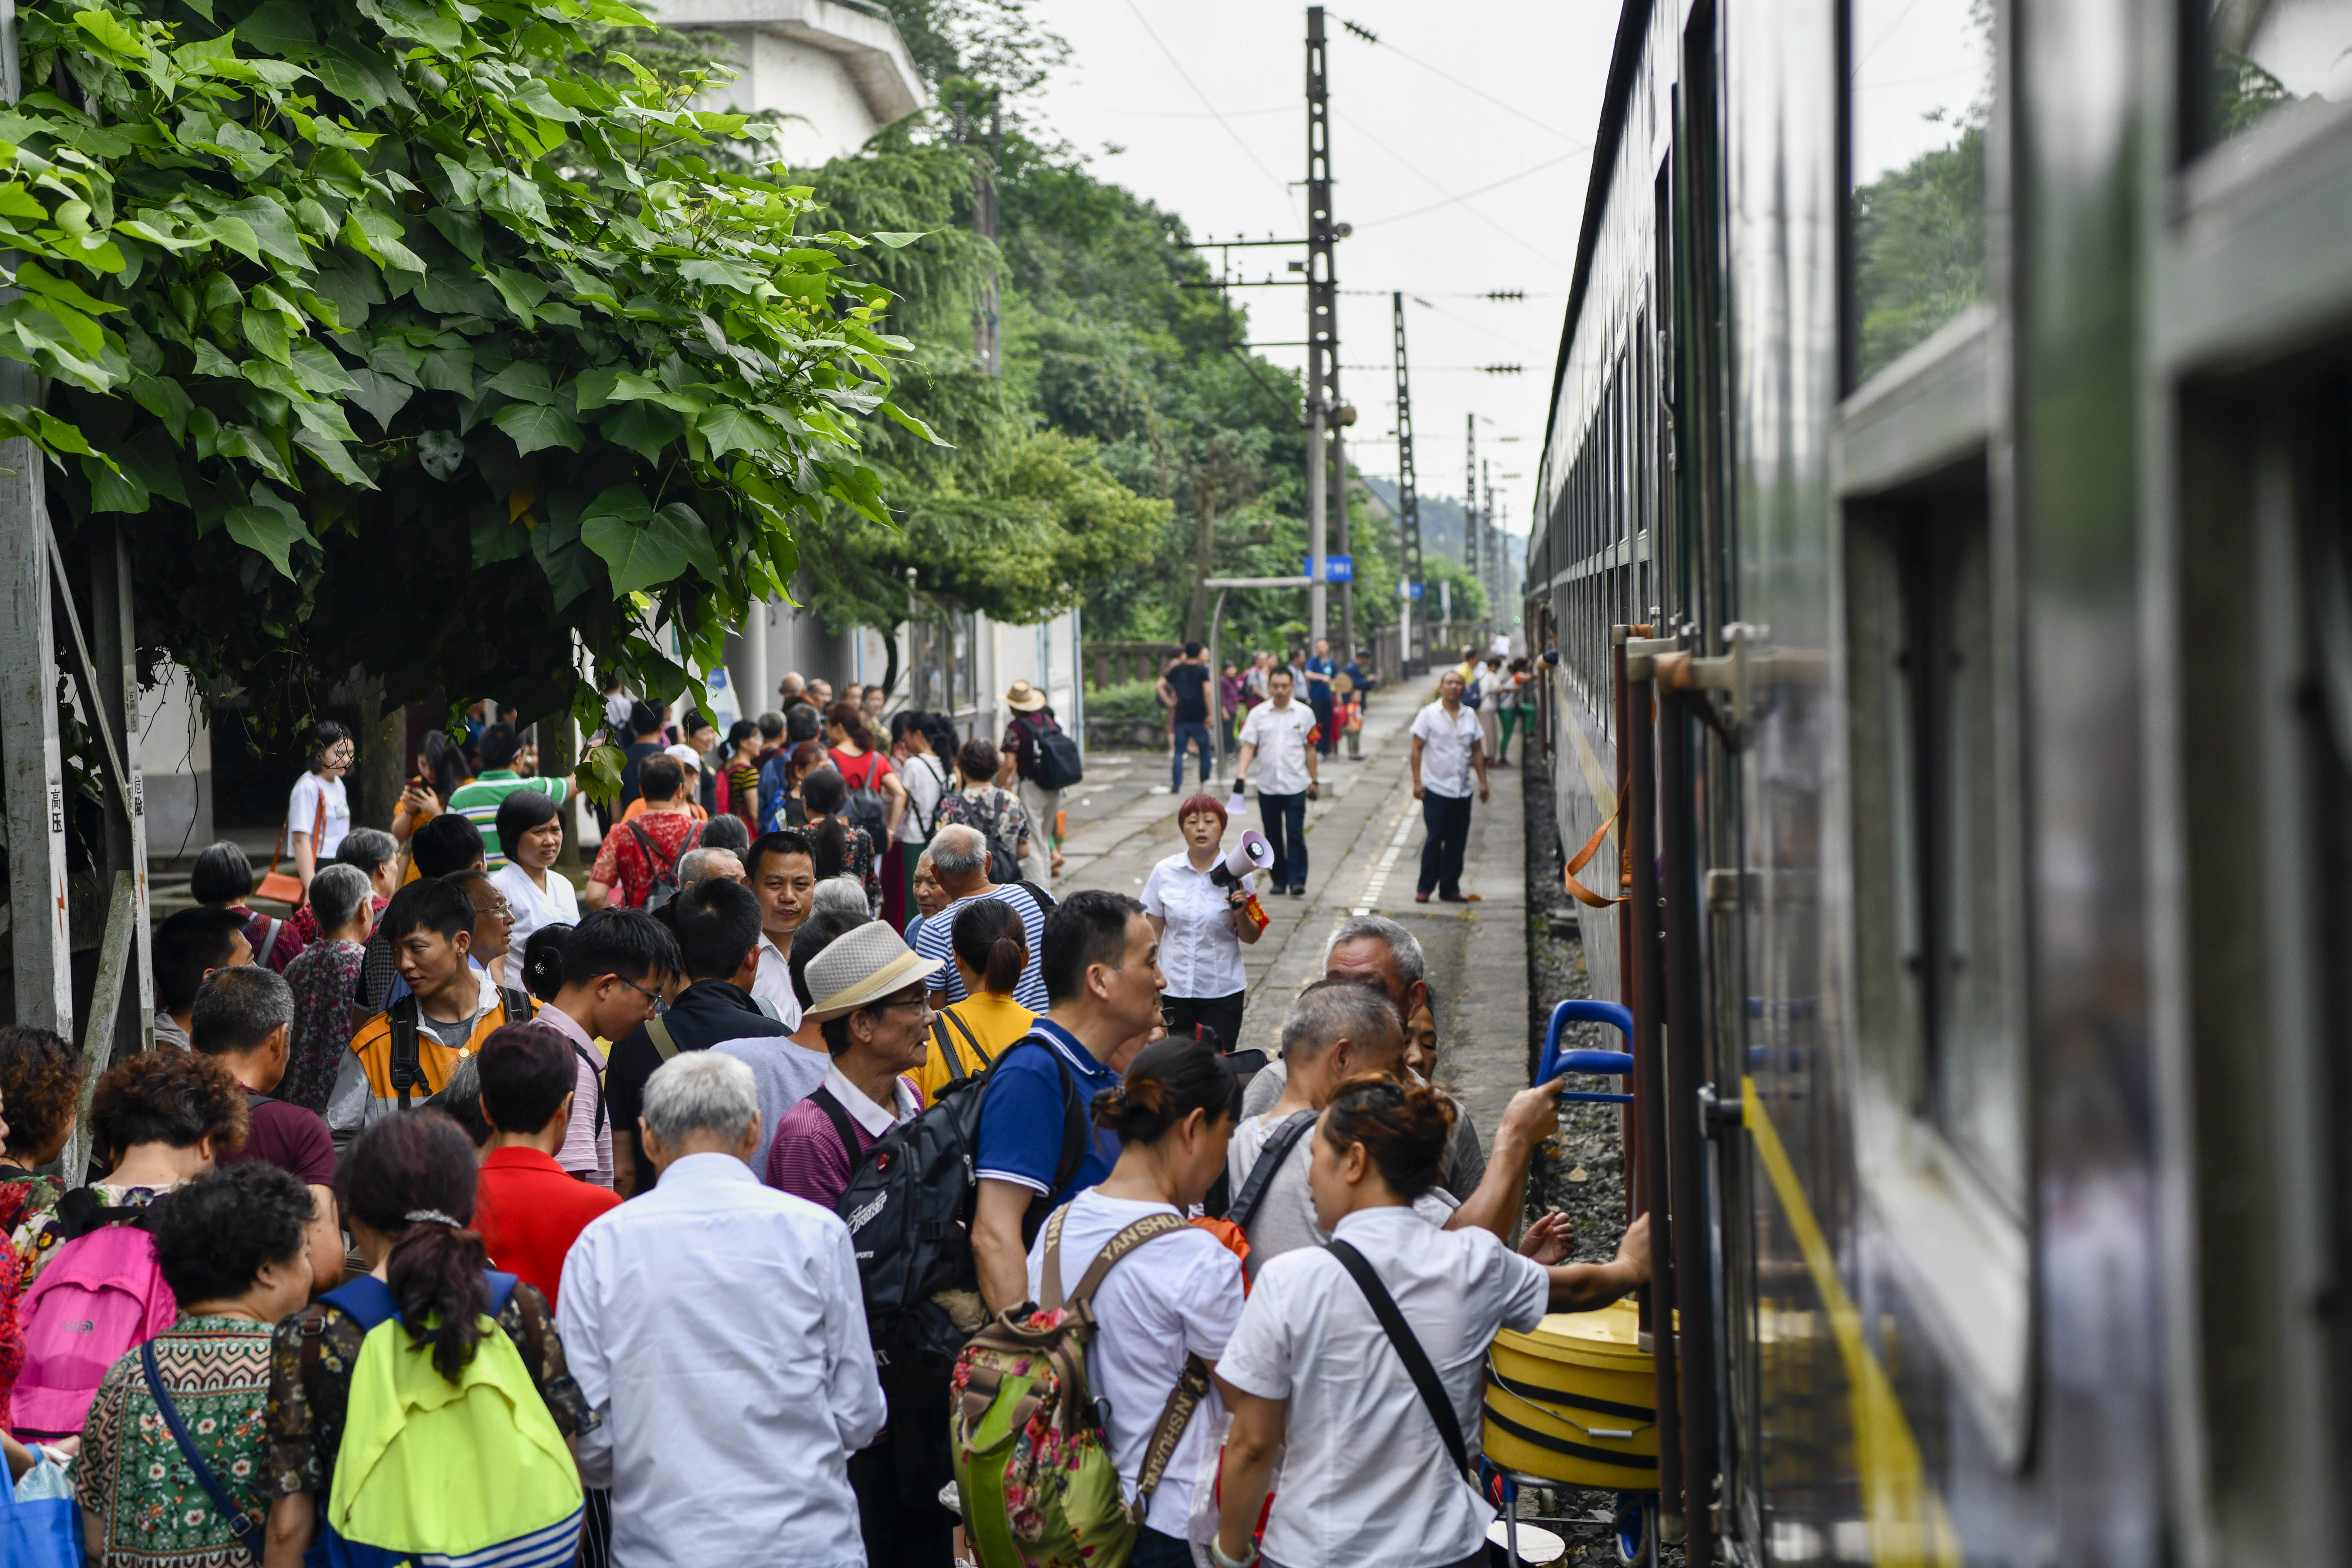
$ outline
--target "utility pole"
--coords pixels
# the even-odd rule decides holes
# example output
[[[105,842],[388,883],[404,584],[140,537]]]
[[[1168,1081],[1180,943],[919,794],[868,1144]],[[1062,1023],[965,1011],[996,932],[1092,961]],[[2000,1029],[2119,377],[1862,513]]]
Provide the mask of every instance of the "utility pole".
[[[1328,434],[1340,414],[1336,395],[1338,354],[1334,247],[1340,232],[1332,216],[1328,110],[1324,8],[1317,5],[1307,9],[1307,329],[1306,392],[1309,436],[1307,461],[1308,561],[1310,642],[1328,637],[1327,605]]]
[[[1399,540],[1406,588],[1402,612],[1405,632],[1399,653],[1408,668],[1418,654],[1410,590],[1423,582],[1422,543],[1419,524],[1402,292],[1392,292],[1393,332],[1399,455]]]
[[[1463,505],[1464,518],[1465,563],[1472,580],[1481,580],[1480,520],[1478,500],[1479,491],[1479,471],[1475,438],[1475,413],[1465,416],[1466,446],[1465,498]]]
[[[998,237],[997,196],[992,175],[1001,158],[1002,138],[1001,102],[991,94],[989,130],[983,139],[979,133],[976,115],[968,130],[965,121],[963,95],[960,90],[956,97],[957,139],[974,146],[973,228],[992,245]],[[1002,374],[998,281],[992,260],[982,281],[973,310],[974,354],[982,373],[991,376]]]
[[[1496,538],[1493,522],[1495,506],[1490,462],[1482,462],[1481,470],[1484,480],[1484,504],[1480,510],[1481,561],[1486,564],[1481,584],[1486,589],[1488,610],[1488,632],[1492,631],[1496,622],[1498,595],[1496,585],[1499,553],[1499,541]]]

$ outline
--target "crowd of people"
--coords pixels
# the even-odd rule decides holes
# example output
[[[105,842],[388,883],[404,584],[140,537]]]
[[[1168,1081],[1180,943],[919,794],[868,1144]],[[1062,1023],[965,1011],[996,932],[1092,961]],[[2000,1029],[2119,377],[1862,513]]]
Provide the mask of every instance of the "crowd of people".
[[[234,845],[203,852],[185,908],[153,932],[157,1047],[89,1075],[69,1044],[37,1028],[0,1034],[0,1432],[17,1493],[75,1499],[89,1561],[146,1568],[364,1562],[901,1564],[1073,1560],[1424,1565],[1481,1560],[1488,1506],[1461,1478],[1400,1344],[1383,1352],[1382,1290],[1439,1374],[1459,1428],[1475,1434],[1483,1349],[1496,1331],[1613,1300],[1646,1277],[1646,1232],[1635,1226],[1612,1264],[1571,1265],[1559,1215],[1521,1228],[1528,1162],[1557,1122],[1557,1084],[1514,1097],[1486,1147],[1458,1102],[1433,1087],[1434,1005],[1420,943],[1394,921],[1355,916],[1326,942],[1323,976],[1288,1003],[1275,1063],[1238,1059],[1244,946],[1265,928],[1246,889],[1220,880],[1228,806],[1204,792],[1178,805],[1181,844],[1139,890],[1051,893],[1054,848],[1050,710],[1019,686],[1004,744],[792,676],[782,707],[730,732],[614,694],[628,770],[580,891],[560,868],[572,780],[541,776],[523,737],[495,714],[463,739],[431,736],[389,827],[354,826],[342,788],[352,737],[322,724],[288,815],[299,897],[285,919]],[[988,1346],[1063,1343],[1111,1509],[1086,1513],[1050,1410],[1004,1393]],[[1276,666],[1242,730],[1243,761],[1275,795],[1329,752],[1297,673]],[[1276,847],[1276,886],[1306,873],[1296,829]],[[1416,728],[1415,777],[1444,783]]]

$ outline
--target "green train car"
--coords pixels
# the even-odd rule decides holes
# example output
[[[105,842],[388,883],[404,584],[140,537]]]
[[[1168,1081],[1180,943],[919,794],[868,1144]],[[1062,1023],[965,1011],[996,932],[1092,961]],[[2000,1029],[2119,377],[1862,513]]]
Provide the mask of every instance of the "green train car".
[[[1643,1198],[1669,1224],[1661,1507],[1696,1563],[2326,1564],[2352,1553],[2352,0],[1624,0],[1575,261],[1526,575],[1559,834],[1570,853],[1597,836],[1581,927],[1595,995],[1631,1003],[1643,1066]]]

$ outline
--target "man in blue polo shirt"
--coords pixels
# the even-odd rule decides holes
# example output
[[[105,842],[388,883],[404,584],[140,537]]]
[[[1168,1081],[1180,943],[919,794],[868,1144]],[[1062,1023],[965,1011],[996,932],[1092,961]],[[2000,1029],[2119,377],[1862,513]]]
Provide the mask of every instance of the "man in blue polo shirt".
[[[1097,1092],[1117,1085],[1127,1064],[1159,1028],[1164,980],[1158,963],[1158,941],[1141,903],[1123,894],[1090,889],[1071,895],[1047,918],[1041,947],[1048,1006],[1029,1035],[999,1057],[984,1085],[976,1160],[979,1192],[972,1238],[981,1291],[992,1314],[1027,1300],[1027,1248],[1038,1226],[1054,1207],[1108,1177],[1120,1152],[1116,1135],[1091,1128],[1090,1108]],[[1074,1170],[1065,1157],[1075,1105],[1086,1134]]]

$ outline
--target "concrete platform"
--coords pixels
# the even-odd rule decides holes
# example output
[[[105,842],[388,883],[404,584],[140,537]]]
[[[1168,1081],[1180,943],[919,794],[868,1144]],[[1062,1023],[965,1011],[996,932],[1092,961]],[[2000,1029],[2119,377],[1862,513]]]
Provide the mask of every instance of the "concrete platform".
[[[1323,799],[1309,804],[1307,826],[1310,869],[1305,898],[1262,897],[1273,923],[1258,943],[1243,949],[1250,994],[1240,1045],[1275,1051],[1289,999],[1321,974],[1324,944],[1341,921],[1359,910],[1396,918],[1422,941],[1437,1004],[1442,1080],[1467,1107],[1487,1142],[1509,1095],[1527,1084],[1527,959],[1522,810],[1517,771],[1492,772],[1493,801],[1474,809],[1463,886],[1484,899],[1467,906],[1413,902],[1423,832],[1419,804],[1411,797],[1408,731],[1419,692],[1375,698],[1366,715],[1360,762],[1336,756],[1322,763]],[[1066,871],[1053,885],[1056,895],[1093,886],[1137,894],[1154,863],[1180,849],[1165,754],[1097,754],[1089,759],[1087,782],[1066,795]],[[1249,820],[1231,826],[1227,843],[1256,820],[1254,797]],[[1187,771],[1187,795],[1197,778],[1197,759]],[[1222,797],[1230,788],[1229,777],[1212,787]]]

